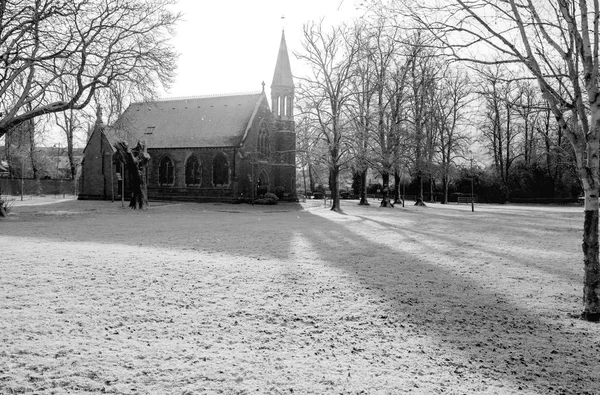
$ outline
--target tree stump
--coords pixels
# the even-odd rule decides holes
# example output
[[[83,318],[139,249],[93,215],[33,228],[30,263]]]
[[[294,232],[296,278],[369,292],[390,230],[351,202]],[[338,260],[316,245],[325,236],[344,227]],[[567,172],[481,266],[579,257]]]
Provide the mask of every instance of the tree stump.
[[[132,194],[129,207],[133,209],[146,209],[148,205],[147,190],[147,184],[145,175],[147,165],[150,159],[150,155],[146,151],[145,143],[139,141],[135,148],[130,149],[125,141],[116,142],[115,146],[117,151],[116,154],[120,162],[125,164],[126,171],[129,177]]]

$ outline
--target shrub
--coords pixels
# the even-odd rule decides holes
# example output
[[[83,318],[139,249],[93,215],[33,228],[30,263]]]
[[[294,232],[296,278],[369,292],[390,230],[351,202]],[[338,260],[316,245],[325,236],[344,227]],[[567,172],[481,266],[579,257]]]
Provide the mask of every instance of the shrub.
[[[281,200],[282,199],[284,194],[285,188],[281,186],[276,186],[274,190],[275,195]]]
[[[280,199],[274,193],[268,192],[264,194],[264,198],[267,199],[271,199],[276,201],[276,202]]]
[[[12,200],[10,200],[5,196],[0,196],[0,217],[6,216],[11,210],[13,204]]]
[[[255,200],[254,204],[265,205],[273,205],[277,204],[277,201],[272,199],[263,198]]]
[[[268,205],[273,205],[277,204],[278,200],[279,200],[275,194],[268,192],[263,195],[253,203],[257,204]]]

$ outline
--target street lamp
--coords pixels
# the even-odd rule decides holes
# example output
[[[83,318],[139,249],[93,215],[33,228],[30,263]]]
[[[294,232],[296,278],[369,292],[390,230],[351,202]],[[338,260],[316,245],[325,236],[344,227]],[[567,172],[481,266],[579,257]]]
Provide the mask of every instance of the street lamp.
[[[57,163],[56,167],[55,184],[55,198],[57,197],[58,191],[58,178],[59,174],[60,154],[60,141],[57,145]]]
[[[469,151],[470,168],[471,178],[471,211],[474,212],[474,183],[473,164],[473,152]]]

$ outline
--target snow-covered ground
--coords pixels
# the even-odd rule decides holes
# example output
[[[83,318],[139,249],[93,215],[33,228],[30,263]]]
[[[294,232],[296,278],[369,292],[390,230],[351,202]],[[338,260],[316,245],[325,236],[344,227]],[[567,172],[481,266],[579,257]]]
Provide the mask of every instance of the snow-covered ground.
[[[404,393],[437,394],[600,394],[600,327],[574,317],[581,312],[582,278],[581,230],[583,219],[582,207],[477,206],[474,214],[467,205],[386,208],[357,206],[355,201],[342,201],[344,214],[332,213],[320,201],[272,206],[213,204],[154,204],[147,212],[121,208],[121,202],[49,201],[53,204],[20,204],[17,200],[9,218],[0,221],[0,393],[73,394],[103,393],[124,394],[393,394]]]

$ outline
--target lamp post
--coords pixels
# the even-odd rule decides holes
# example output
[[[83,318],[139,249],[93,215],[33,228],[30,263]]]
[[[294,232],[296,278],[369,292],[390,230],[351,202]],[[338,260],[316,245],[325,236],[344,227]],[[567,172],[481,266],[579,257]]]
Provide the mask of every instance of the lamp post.
[[[55,198],[57,197],[58,191],[58,178],[59,174],[60,154],[60,142],[56,145],[57,147],[57,163],[56,167],[55,184]]]
[[[469,151],[470,155],[469,160],[470,158],[470,163],[471,183],[471,211],[474,212],[474,183],[473,164],[473,155],[472,151]]]

